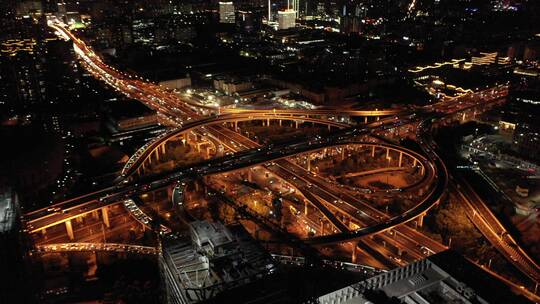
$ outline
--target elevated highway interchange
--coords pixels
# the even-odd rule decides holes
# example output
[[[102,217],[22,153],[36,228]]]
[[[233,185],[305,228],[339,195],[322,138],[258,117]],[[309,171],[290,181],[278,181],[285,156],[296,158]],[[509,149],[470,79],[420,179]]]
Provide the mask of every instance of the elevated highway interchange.
[[[447,188],[449,177],[443,161],[438,157],[430,140],[423,135],[429,131],[422,126],[434,119],[443,119],[454,114],[505,97],[508,88],[499,86],[475,93],[466,94],[458,99],[447,101],[438,106],[429,106],[421,109],[420,114],[403,113],[396,110],[364,111],[344,110],[255,110],[219,109],[222,114],[204,117],[204,113],[215,113],[213,108],[201,106],[186,100],[154,84],[116,70],[106,65],[85,43],[63,27],[60,22],[50,21],[49,25],[62,36],[73,41],[74,47],[89,71],[97,77],[129,97],[137,99],[158,111],[175,129],[152,142],[131,159],[116,185],[56,204],[48,208],[27,213],[26,220],[29,232],[36,232],[88,212],[92,212],[118,202],[126,200],[133,196],[166,186],[181,180],[235,170],[261,164],[282,178],[290,180],[294,177],[299,181],[294,186],[333,223],[338,233],[318,236],[305,240],[306,243],[319,245],[340,242],[369,242],[369,236],[377,234],[398,233],[413,243],[437,252],[447,248],[404,224],[423,217],[428,210],[440,202]],[[378,134],[390,129],[397,129],[406,125],[413,125],[419,132],[415,135],[420,141],[422,153],[413,155],[423,166],[427,180],[424,197],[414,207],[397,216],[391,217],[370,206],[356,197],[340,191],[330,184],[309,174],[306,169],[291,162],[287,158],[297,154],[345,145],[361,144],[351,139],[371,134]],[[200,127],[204,127],[209,134],[219,142],[235,144],[226,146],[235,153],[169,172],[134,177],[136,172],[155,151],[163,148],[163,142]],[[222,126],[223,123],[235,123],[254,119],[306,121],[321,124],[337,129],[328,136],[292,142],[285,142],[265,147],[228,128]],[[365,125],[351,126],[329,119],[334,116],[358,116],[366,118]],[[359,223],[360,228],[352,230],[335,216],[335,209]],[[527,266],[527,275],[538,283],[540,279],[538,265],[534,264]],[[524,257],[510,262],[515,264],[529,260],[522,250]],[[380,147],[391,149],[388,144],[376,144]],[[366,117],[378,117],[370,124]],[[402,147],[390,147],[403,152]],[[336,206],[335,201],[343,202]],[[418,252],[418,248],[410,251]]]

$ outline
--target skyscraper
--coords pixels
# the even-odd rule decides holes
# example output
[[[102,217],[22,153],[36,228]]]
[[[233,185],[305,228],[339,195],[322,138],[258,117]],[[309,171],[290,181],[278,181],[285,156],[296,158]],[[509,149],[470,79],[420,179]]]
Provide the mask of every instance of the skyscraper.
[[[295,14],[295,18],[298,18],[299,16],[299,8],[300,10],[299,4],[299,0],[291,0],[293,1],[293,5],[292,9],[294,10]]]
[[[18,196],[11,188],[0,186],[0,246],[2,249],[0,252],[0,266],[5,273],[0,280],[0,303],[28,303],[32,294],[28,292],[28,288],[32,285],[25,285],[26,280],[24,273],[24,253],[21,224],[19,215],[20,215]]]
[[[236,25],[238,30],[245,32],[252,32],[260,30],[264,13],[265,12],[259,9],[255,8],[254,9],[238,10],[236,13]]]
[[[296,13],[294,10],[288,9],[287,10],[281,11],[278,12],[278,25],[280,30],[286,29],[290,28],[295,27],[296,17]]]
[[[220,23],[235,23],[235,11],[234,7],[233,2],[219,2],[219,7]]]

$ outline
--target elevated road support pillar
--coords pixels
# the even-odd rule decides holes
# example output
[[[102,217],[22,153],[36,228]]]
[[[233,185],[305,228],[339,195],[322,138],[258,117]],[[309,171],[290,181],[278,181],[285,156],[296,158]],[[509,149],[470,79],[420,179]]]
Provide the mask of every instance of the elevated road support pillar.
[[[372,146],[371,157],[374,158],[375,156],[375,145]]]
[[[364,123],[367,124],[368,122],[368,116],[365,116],[364,119]]]
[[[102,214],[103,222],[107,228],[110,228],[110,222],[109,218],[108,209],[109,208],[105,207],[101,209]]]
[[[352,252],[351,259],[351,263],[356,264],[357,260],[357,254],[358,246],[358,242],[354,241],[352,243],[351,241],[352,247]]]
[[[161,145],[162,153],[163,154],[167,153],[166,152],[166,147],[167,141],[166,141]]]
[[[403,152],[400,152],[399,154],[399,158],[398,167],[402,167],[402,164]]]
[[[423,221],[425,214],[420,214],[422,215],[418,216],[416,221],[417,223],[417,227],[420,228],[423,226]]]
[[[69,240],[74,240],[74,234],[72,225],[71,220],[67,220],[65,223],[67,235],[68,235]]]

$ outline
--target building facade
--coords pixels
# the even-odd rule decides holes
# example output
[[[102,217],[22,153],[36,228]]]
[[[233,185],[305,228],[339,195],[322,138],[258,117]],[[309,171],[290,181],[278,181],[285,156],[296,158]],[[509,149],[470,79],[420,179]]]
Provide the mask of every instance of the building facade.
[[[233,2],[219,2],[219,11],[220,23],[235,23],[235,8]]]
[[[292,28],[296,26],[296,12],[293,10],[287,9],[289,10],[279,11],[278,14],[278,29],[281,30]]]

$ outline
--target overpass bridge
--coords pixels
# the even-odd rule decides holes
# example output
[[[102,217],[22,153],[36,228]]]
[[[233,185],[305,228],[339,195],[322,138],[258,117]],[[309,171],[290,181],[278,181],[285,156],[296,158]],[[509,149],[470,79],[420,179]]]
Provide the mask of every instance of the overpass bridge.
[[[375,122],[385,117],[404,113],[404,109],[384,109],[366,110],[344,109],[321,108],[315,109],[252,109],[230,108],[221,108],[219,113],[228,114],[252,114],[259,115],[263,114],[270,115],[279,115],[300,116],[317,117],[323,119],[335,119],[340,122],[340,118],[360,117],[364,118],[364,123],[368,123],[370,118],[374,118]]]
[[[144,193],[154,189],[149,187],[153,182],[141,184],[131,182],[127,184],[122,183],[117,186],[96,192],[103,196],[82,203],[72,200],[68,200],[69,205],[61,209],[62,204],[56,204],[51,207],[27,213],[24,218],[30,233],[38,232],[55,225],[65,223],[69,230],[70,221],[78,217],[92,213],[101,212],[105,223],[107,219],[107,210],[109,206],[122,203],[141,223],[148,225],[152,219],[137,210],[136,206],[128,197]],[[164,183],[159,183],[161,187],[172,184],[177,181],[192,176],[192,172],[197,172],[196,175],[206,175],[227,172],[241,169],[282,159],[299,154],[336,146],[334,143],[314,145],[305,142],[305,145],[297,146],[298,150],[289,150],[284,155],[278,145],[275,151],[252,149],[248,157],[238,154],[231,157],[221,158],[188,168],[184,171],[176,172],[177,178],[166,178]],[[368,148],[377,147],[388,151],[392,150],[408,157],[414,157],[416,162],[424,168],[428,168],[426,160],[414,153],[398,146],[378,145],[371,143],[344,142],[337,146],[342,146],[360,144]]]
[[[158,254],[158,249],[154,247],[137,245],[113,243],[57,243],[59,244],[37,245],[32,251],[33,254],[61,253],[72,252],[103,252],[126,253],[132,254],[153,255]]]
[[[283,121],[293,121],[296,129],[301,124],[306,122],[328,126],[329,130],[333,127],[336,128],[344,128],[350,125],[325,119],[311,118],[304,114],[303,116],[291,116],[283,114],[263,114],[245,113],[236,115],[228,114],[216,116],[206,117],[188,122],[181,127],[164,133],[139,149],[128,161],[122,170],[121,175],[124,178],[130,177],[135,173],[144,173],[145,169],[145,163],[151,163],[153,159],[159,162],[160,155],[164,154],[167,142],[181,139],[185,143],[196,142],[201,140],[199,138],[209,136],[206,132],[192,140],[188,133],[198,128],[222,124],[231,123],[235,131],[239,131],[238,123],[249,121],[261,121],[266,122],[266,126],[270,126],[271,121],[277,121],[280,127]]]

